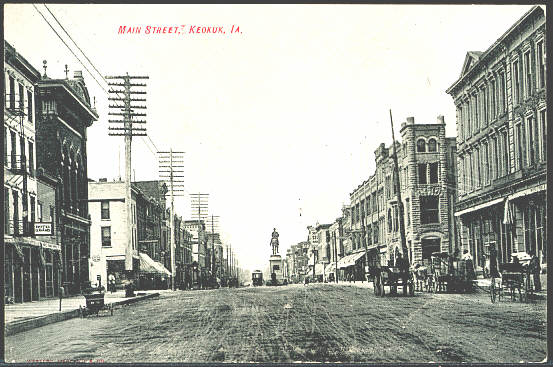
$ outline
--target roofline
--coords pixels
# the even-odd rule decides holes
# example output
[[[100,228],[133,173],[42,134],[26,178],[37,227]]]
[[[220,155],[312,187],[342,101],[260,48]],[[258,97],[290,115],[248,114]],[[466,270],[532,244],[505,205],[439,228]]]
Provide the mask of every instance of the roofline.
[[[41,79],[37,84],[39,88],[44,87],[44,88],[51,87],[56,87],[60,86],[64,88],[68,92],[70,93],[72,97],[78,101],[81,106],[93,119],[93,121],[97,121],[99,119],[99,115],[91,108],[93,107],[88,106],[83,102],[81,97],[77,95],[67,83],[64,79]]]
[[[461,75],[450,87],[446,89],[446,94],[451,94],[451,90],[455,88],[475,67],[477,65],[481,64],[487,56],[489,54],[494,50],[517,28],[525,21],[535,12],[539,9],[542,13],[544,9],[541,9],[540,5],[535,5],[528,11],[516,22],[485,51],[481,54],[479,58],[464,75]]]

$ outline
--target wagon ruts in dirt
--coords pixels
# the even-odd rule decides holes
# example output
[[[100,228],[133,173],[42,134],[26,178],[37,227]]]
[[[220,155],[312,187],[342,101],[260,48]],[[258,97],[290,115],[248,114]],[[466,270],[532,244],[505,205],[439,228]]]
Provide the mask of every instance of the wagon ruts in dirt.
[[[85,317],[92,314],[96,314],[97,317],[101,311],[109,312],[110,315],[113,316],[113,306],[110,304],[105,305],[104,298],[105,293],[101,292],[93,292],[95,293],[84,294],[86,301],[86,307],[82,308],[80,307],[81,316]]]
[[[412,272],[408,270],[402,270],[396,267],[381,267],[379,268],[374,268],[372,272],[374,275],[374,291],[376,296],[384,296],[386,293],[385,287],[389,286],[389,293],[393,295],[397,294],[398,287],[403,287],[403,295],[414,296],[414,276]]]

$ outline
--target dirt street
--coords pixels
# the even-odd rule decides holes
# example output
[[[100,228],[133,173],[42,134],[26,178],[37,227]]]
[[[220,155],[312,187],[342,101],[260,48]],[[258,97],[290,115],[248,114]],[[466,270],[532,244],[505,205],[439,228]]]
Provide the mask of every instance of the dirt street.
[[[344,285],[309,284],[280,287],[266,287],[166,293],[157,299],[117,309],[114,316],[93,317],[64,321],[6,338],[6,361],[23,362],[33,360],[51,361],[88,360],[111,362],[201,362],[215,361],[236,362],[338,361],[343,362],[500,362],[542,361],[546,352],[546,301],[524,304],[507,300],[492,304],[486,294],[459,295],[418,293],[413,297],[376,297],[370,289]]]

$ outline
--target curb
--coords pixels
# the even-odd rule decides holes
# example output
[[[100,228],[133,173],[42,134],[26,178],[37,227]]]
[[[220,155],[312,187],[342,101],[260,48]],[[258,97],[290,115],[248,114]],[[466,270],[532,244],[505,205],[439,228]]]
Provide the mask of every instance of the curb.
[[[41,327],[50,324],[74,318],[80,317],[80,309],[75,309],[69,311],[59,312],[24,320],[10,322],[5,325],[5,337],[26,331]],[[130,298],[120,301],[109,303],[107,305],[115,306],[126,305],[138,302],[139,301],[157,297],[161,294],[158,293],[152,293],[147,295]]]

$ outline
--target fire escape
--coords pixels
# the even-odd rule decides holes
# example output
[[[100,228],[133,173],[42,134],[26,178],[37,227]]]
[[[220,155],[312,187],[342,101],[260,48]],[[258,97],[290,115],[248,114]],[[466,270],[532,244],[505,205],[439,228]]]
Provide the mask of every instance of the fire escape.
[[[8,169],[11,175],[6,178],[6,182],[18,187],[22,181],[22,219],[20,222],[18,213],[17,202],[14,206],[13,221],[9,224],[8,233],[14,236],[28,236],[33,234],[32,225],[29,221],[28,190],[28,175],[33,173],[27,171],[27,158],[25,152],[25,118],[27,114],[25,110],[23,95],[20,95],[20,100],[16,102],[14,93],[10,94],[6,94],[6,99],[4,116],[6,124],[10,125],[19,124],[20,150],[20,154],[16,155],[16,141],[11,141],[11,155],[5,158],[8,165]],[[8,140],[6,136],[5,142]]]

